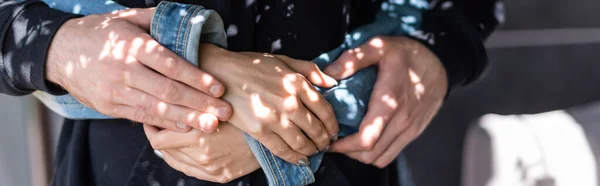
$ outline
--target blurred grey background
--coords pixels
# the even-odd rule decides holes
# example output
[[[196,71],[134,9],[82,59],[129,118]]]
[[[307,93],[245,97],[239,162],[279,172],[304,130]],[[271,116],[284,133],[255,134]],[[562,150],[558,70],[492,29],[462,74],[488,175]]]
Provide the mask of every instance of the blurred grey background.
[[[595,82],[600,81],[600,64],[597,59],[600,55],[600,22],[597,11],[600,6],[600,1],[594,0],[529,0],[523,1],[514,0],[505,2],[506,17],[504,25],[486,43],[489,49],[490,67],[481,80],[466,88],[458,91],[446,102],[438,116],[421,137],[411,144],[406,150],[414,181],[419,186],[460,185],[463,145],[464,137],[468,126],[478,117],[486,113],[513,114],[535,113],[559,109],[570,108],[600,99],[600,88]],[[52,157],[60,128],[61,119],[51,113],[38,110],[39,104],[30,97],[17,98],[0,95],[0,152],[0,185],[12,186],[29,185],[43,185],[47,177],[44,171],[51,171]],[[51,131],[51,134],[45,134],[41,131]]]

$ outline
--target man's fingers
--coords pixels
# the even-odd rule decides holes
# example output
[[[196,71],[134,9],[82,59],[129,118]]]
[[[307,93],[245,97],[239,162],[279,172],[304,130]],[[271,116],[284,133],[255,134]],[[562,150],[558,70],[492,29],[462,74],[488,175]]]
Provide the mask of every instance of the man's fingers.
[[[332,138],[338,134],[339,128],[338,122],[336,118],[335,113],[332,107],[326,99],[311,86],[307,83],[303,81],[302,88],[305,91],[298,92],[298,95],[304,106],[309,109],[312,113],[311,115],[303,116],[304,117],[312,118],[311,117],[313,113],[318,119],[322,122],[322,126],[325,127],[328,138]]]
[[[127,105],[120,105],[114,110],[115,114],[110,114],[118,118],[123,118],[131,120],[139,123],[143,123],[175,131],[185,132],[189,131],[192,127],[187,127],[185,128],[177,126],[176,122],[160,119],[160,118],[150,114],[146,113],[146,112]]]
[[[415,124],[413,124],[407,129],[399,135],[398,136],[396,140],[379,156],[372,164],[380,168],[386,167],[386,166],[394,160],[395,160],[398,155],[419,133],[420,126]]]
[[[382,39],[378,38],[375,38],[357,48],[352,49],[348,50],[341,55],[336,61],[325,68],[324,73],[338,80],[347,78],[363,68],[376,64],[380,61],[384,53],[384,44]]]
[[[329,150],[330,152],[345,153],[361,151],[363,151],[364,148],[357,144],[363,143],[360,135],[358,134],[352,134],[337,141],[332,144]]]
[[[373,163],[382,156],[383,156],[384,152],[389,151],[391,147],[390,147],[392,143],[396,143],[394,141],[398,139],[398,137],[403,131],[407,130],[406,127],[409,123],[406,123],[406,114],[401,113],[397,113],[391,121],[386,126],[380,138],[372,149],[367,151],[359,151],[347,152],[347,154],[351,154],[353,158],[355,158],[363,163],[367,164],[371,164]]]
[[[274,133],[258,136],[252,136],[259,141],[270,151],[275,155],[287,162],[298,165],[308,166],[310,162],[306,156],[300,153],[295,151],[287,145],[281,137]],[[266,150],[265,148],[260,150]]]
[[[121,19],[125,20],[143,29],[147,32],[149,32],[153,16],[156,9],[157,8],[131,8],[133,9],[129,9],[116,12],[116,16]]]
[[[214,177],[193,166],[178,160],[169,152],[165,150],[162,150],[161,153],[163,154],[163,158],[168,165],[174,169],[183,173],[188,176],[197,178],[197,179],[214,182],[218,182],[218,180]]]
[[[176,122],[178,127],[182,129],[187,129],[187,126],[199,129],[205,132],[213,132],[218,126],[218,120],[214,115],[200,112],[184,107],[164,102],[139,90],[131,88],[126,88],[119,93],[118,96],[114,96],[117,103],[130,105],[147,113],[155,116],[161,119]]]
[[[229,103],[225,101],[205,94],[179,82],[168,78],[152,71],[139,64],[137,64],[132,72],[124,74],[125,78],[125,84],[134,88],[136,88],[149,94],[165,102],[187,107],[204,113],[210,113],[215,115],[221,120],[227,120],[232,114],[232,109]]]
[[[147,42],[141,47],[134,57],[145,65],[170,78],[184,83],[196,89],[213,96],[218,97],[222,96],[225,90],[223,84],[211,75],[202,71],[197,67],[183,59],[154,40],[149,35],[145,35],[142,39]]]
[[[321,71],[315,63],[309,61],[301,60],[294,59],[286,56],[280,55],[275,55],[284,62],[294,71],[302,75],[309,80],[312,84],[317,86],[326,88],[330,88],[337,85],[337,80],[327,75]]]

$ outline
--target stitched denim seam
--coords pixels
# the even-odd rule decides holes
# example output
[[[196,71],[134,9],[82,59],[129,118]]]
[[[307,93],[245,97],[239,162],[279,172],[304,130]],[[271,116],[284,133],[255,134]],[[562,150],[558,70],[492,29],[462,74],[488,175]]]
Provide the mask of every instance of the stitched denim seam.
[[[190,17],[190,19],[188,19],[186,29],[184,35],[183,41],[187,41],[186,42],[182,42],[182,46],[183,50],[182,53],[183,55],[181,56],[186,56],[187,58],[187,42],[189,38],[189,31],[191,30],[190,28],[192,24],[191,23],[191,19],[197,15],[202,9],[200,6],[194,6],[195,9]]]
[[[189,14],[189,12],[192,7],[193,6],[188,6],[190,7],[187,7],[186,11],[183,17],[180,21],[177,34],[176,37],[175,47],[174,52],[178,54],[181,54],[179,50],[180,41],[180,37],[181,33],[180,32],[182,29],[183,25],[186,21],[186,19]]]
[[[158,37],[158,27],[160,24],[161,18],[162,20],[162,16],[164,12],[164,11],[166,8],[170,3],[169,1],[162,1],[161,4],[163,3],[166,5],[162,6],[159,5],[160,8],[161,6],[161,10],[157,17],[158,18],[157,23],[156,25],[155,23],[156,28],[154,30],[154,35]]]
[[[302,175],[303,176],[306,183],[308,183],[308,181],[304,171],[302,167],[298,165],[295,165],[300,171]]]
[[[270,160],[268,156],[266,151],[265,151],[263,146],[260,144],[258,144],[259,147],[262,152],[263,156],[268,163],[267,164],[269,167],[269,169],[271,173],[271,175],[273,178],[277,179],[277,177],[272,166],[271,165],[272,163],[268,160]],[[279,181],[278,183],[276,179],[276,183],[278,185],[279,185]]]
[[[277,163],[277,161],[273,154],[271,152],[270,154],[272,158],[275,163],[274,163],[276,168],[282,179],[284,186],[286,185],[286,181],[284,176],[283,176],[282,172],[279,167]]]

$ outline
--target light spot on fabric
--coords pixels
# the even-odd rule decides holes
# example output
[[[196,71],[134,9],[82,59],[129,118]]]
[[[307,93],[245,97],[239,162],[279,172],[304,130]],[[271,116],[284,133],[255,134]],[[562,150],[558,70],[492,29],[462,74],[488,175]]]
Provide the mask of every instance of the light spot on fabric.
[[[405,0],[390,0],[391,3],[399,5],[403,5],[405,2]]]
[[[226,31],[227,36],[230,37],[236,36],[238,33],[238,29],[236,25],[232,24],[230,25],[229,25]]]
[[[195,17],[190,20],[190,21],[192,24],[196,24],[202,22],[203,22],[207,19],[202,15],[199,15]]]
[[[185,184],[185,180],[181,178],[179,178],[177,182],[177,186],[184,186]]]
[[[281,39],[276,39],[278,40],[273,41],[271,45],[271,52],[273,52],[277,50],[281,49],[282,45],[281,44]]]
[[[246,0],[246,8],[247,8],[256,2],[254,1],[256,0]]]
[[[259,23],[261,18],[261,15],[259,14],[256,16],[255,23]]]
[[[79,14],[81,11],[81,5],[80,4],[76,4],[73,8],[73,13],[75,14]]]
[[[496,2],[494,9],[494,14],[497,20],[500,24],[503,24],[505,21],[505,8],[504,3],[499,1],[500,2]]]
[[[452,8],[453,4],[453,2],[447,1],[441,4],[443,5],[441,6],[442,10],[446,10],[450,8]]]
[[[410,24],[416,23],[416,18],[413,16],[404,16],[400,19],[404,22]]]

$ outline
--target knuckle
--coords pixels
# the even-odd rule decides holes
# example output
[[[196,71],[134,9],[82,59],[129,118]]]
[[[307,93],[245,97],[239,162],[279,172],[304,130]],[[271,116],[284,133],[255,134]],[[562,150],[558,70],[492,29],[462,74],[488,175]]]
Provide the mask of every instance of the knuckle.
[[[180,70],[179,71],[179,66],[180,66],[178,62],[173,58],[170,57],[166,59],[164,65],[164,73],[169,76],[173,76],[178,74]]]
[[[359,149],[363,151],[369,151],[373,150],[373,149],[375,145],[375,143],[370,141],[366,141],[368,142],[363,142],[359,144]]]
[[[132,119],[135,121],[142,123],[145,123],[151,120],[150,118],[151,116],[141,111],[136,111],[134,114]]]
[[[302,138],[300,139],[299,139],[295,142],[297,143],[294,143],[292,148],[296,150],[299,150],[304,148],[307,147],[308,142],[307,141],[306,139]]]
[[[200,155],[195,161],[200,165],[207,165],[211,164],[211,160],[209,156],[207,155]]]
[[[205,169],[206,170],[208,174],[213,175],[218,175],[222,172],[220,168],[213,166],[209,166],[205,167]]]
[[[275,149],[274,148],[273,153],[283,158],[288,159],[292,159],[293,157],[292,153],[291,155],[292,150],[290,148],[286,147],[280,147]]]
[[[375,160],[376,157],[371,153],[362,153],[360,159],[361,159],[360,161],[366,164],[372,164]]]
[[[262,136],[266,134],[266,126],[265,128],[264,124],[257,124],[257,125],[250,127],[248,131],[247,131],[251,136],[255,137]]]
[[[180,92],[179,88],[174,81],[170,81],[161,86],[160,98],[167,101],[177,101],[179,100]]]
[[[387,165],[383,163],[377,162],[376,162],[372,164],[378,168],[382,169],[386,167]]]
[[[227,175],[221,175],[223,176],[219,176],[217,179],[218,182],[222,184],[228,183],[228,182],[232,181],[233,178],[231,176]]]
[[[186,166],[182,168],[184,169],[182,170],[181,170],[186,176],[190,177],[194,177],[192,167],[188,166]]]

